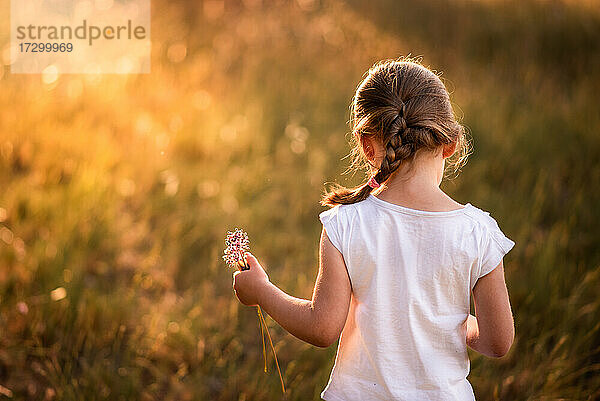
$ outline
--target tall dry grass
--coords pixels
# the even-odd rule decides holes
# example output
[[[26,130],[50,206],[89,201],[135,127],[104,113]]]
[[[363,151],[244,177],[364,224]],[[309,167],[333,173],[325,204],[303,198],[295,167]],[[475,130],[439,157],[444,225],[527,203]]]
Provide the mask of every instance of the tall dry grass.
[[[509,355],[497,361],[472,354],[471,380],[478,399],[594,399],[600,397],[599,249],[600,157],[598,98],[600,91],[600,17],[594,3],[513,1],[340,2],[336,1],[261,2],[256,0],[195,2],[153,1],[151,75],[107,76],[60,75],[55,82],[44,83],[41,76],[11,75],[8,64],[0,68],[0,391],[16,399],[45,400],[259,400],[280,398],[279,377],[262,373],[260,333],[254,310],[240,306],[232,295],[230,273],[220,260],[225,230],[241,225],[249,232],[254,253],[265,262],[272,280],[294,295],[309,297],[316,274],[319,198],[325,182],[355,183],[362,176],[339,176],[346,168],[348,103],[359,80],[374,61],[412,53],[443,72],[454,102],[473,136],[475,152],[459,177],[442,185],[456,199],[489,210],[517,245],[505,259],[507,280],[516,321],[516,341]],[[273,324],[271,330],[291,400],[318,399],[332,366],[336,348],[317,349],[298,341]],[[8,0],[2,0],[1,32],[8,32]],[[0,35],[0,49],[6,49],[9,38]]]

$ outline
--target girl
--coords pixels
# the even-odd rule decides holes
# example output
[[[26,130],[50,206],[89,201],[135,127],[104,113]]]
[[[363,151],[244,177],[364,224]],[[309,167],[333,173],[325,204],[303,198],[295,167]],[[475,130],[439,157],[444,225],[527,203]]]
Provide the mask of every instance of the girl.
[[[247,252],[246,258],[251,270],[235,272],[233,286],[239,300],[246,305],[258,305],[291,334],[316,346],[328,347],[341,336],[333,369],[328,384],[320,396],[326,400],[474,400],[473,390],[467,378],[470,368],[466,345],[489,357],[502,357],[510,349],[514,336],[514,323],[504,278],[503,257],[514,245],[488,213],[468,203],[462,206],[440,190],[446,159],[456,154],[455,166],[465,161],[469,148],[462,128],[455,119],[447,91],[438,76],[415,61],[406,60],[381,62],[371,68],[357,90],[352,105],[355,162],[365,159],[372,167],[370,180],[352,190],[338,186],[324,196],[321,204],[333,207],[319,215],[323,226],[320,243],[320,265],[311,301],[292,297],[272,284],[257,259]],[[475,316],[469,314],[471,292],[475,307]]]

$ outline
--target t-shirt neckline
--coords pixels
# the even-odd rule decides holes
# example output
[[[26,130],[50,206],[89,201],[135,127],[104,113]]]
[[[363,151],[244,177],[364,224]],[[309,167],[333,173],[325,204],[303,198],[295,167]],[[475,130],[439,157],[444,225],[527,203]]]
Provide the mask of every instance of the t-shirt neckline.
[[[414,209],[388,202],[370,194],[368,198],[371,201],[380,206],[403,213],[421,216],[448,216],[460,214],[472,206],[470,203],[466,203],[462,208],[448,211],[429,211]]]

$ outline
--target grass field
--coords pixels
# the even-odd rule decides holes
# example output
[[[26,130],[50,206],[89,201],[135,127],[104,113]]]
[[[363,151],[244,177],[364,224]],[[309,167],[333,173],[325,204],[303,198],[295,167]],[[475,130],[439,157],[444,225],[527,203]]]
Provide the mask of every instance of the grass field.
[[[8,63],[9,1],[0,0],[0,45],[4,63],[0,68],[0,399],[47,400],[269,400],[283,397],[271,358],[269,375],[262,372],[262,348],[255,310],[239,305],[231,290],[231,273],[220,260],[226,230],[243,226],[250,235],[252,251],[265,263],[272,281],[295,296],[310,297],[317,269],[319,198],[325,183],[357,184],[364,176],[340,175],[347,166],[348,104],[363,73],[377,60],[411,54],[442,73],[458,112],[473,138],[474,152],[459,176],[442,184],[455,200],[488,210],[516,245],[504,260],[516,325],[516,340],[508,356],[494,360],[471,353],[471,380],[478,400],[600,400],[600,112],[600,7],[596,1],[350,1],[211,1],[155,0],[152,4],[152,73],[148,75],[60,75],[54,79],[38,75],[12,75]],[[290,400],[318,400],[332,366],[336,348],[319,349],[300,342],[268,319]]]

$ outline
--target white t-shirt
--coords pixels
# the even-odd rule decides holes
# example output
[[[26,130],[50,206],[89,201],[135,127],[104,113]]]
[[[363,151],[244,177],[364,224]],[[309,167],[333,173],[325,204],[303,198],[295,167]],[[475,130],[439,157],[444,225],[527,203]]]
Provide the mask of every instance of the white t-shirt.
[[[352,286],[352,294],[348,317],[342,332],[334,366],[328,384],[320,395],[326,401],[380,400],[475,400],[474,393],[467,379],[470,367],[467,350],[464,322],[470,312],[470,294],[478,278],[491,272],[516,243],[505,236],[489,213],[468,203],[461,209],[444,212],[421,211],[393,204],[371,195],[365,200],[351,205],[340,205],[321,213],[320,218],[332,243],[343,255]]]

